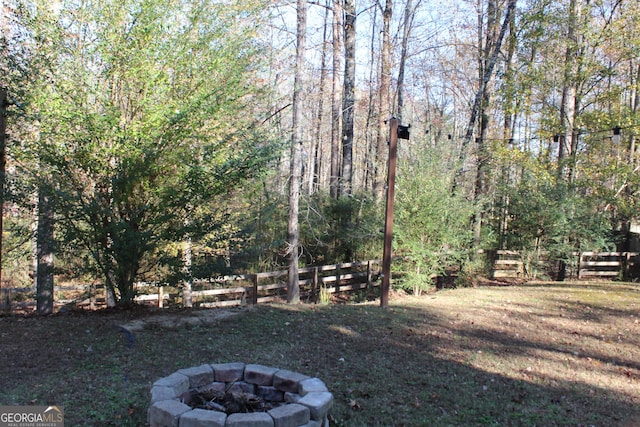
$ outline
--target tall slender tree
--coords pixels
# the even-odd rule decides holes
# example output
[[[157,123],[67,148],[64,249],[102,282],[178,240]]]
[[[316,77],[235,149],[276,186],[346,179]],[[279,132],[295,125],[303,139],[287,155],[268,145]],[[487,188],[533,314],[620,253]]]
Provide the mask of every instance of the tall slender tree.
[[[325,89],[328,72],[327,65],[328,47],[329,45],[328,38],[330,3],[324,9],[323,22],[324,20],[323,29],[320,71],[320,76],[318,96],[317,111],[315,119],[315,125],[312,150],[313,154],[310,167],[311,178],[309,180],[308,194],[311,195],[319,189],[321,176],[323,147],[322,143],[324,114]]]
[[[378,90],[378,105],[377,114],[378,120],[376,144],[376,153],[374,167],[374,194],[378,200],[382,200],[384,193],[386,154],[386,146],[388,134],[388,127],[386,124],[393,114],[390,97],[391,75],[391,36],[390,31],[393,9],[393,4],[392,0],[386,0],[383,8],[379,5],[382,9],[382,48],[380,62],[380,78]]]
[[[334,0],[333,5],[332,37],[333,41],[332,46],[332,69],[331,124],[330,176],[330,197],[335,200],[338,199],[339,193],[341,170],[340,172],[341,158],[341,131],[342,125],[341,102],[342,98],[341,87],[341,74],[340,70],[342,53],[342,43],[343,13],[342,0]]]
[[[52,199],[47,188],[43,186],[39,190],[38,205],[37,250],[36,292],[36,311],[40,314],[49,314],[53,313],[54,303],[54,234],[53,236],[54,211]]]
[[[487,88],[494,74],[494,69],[501,53],[502,43],[508,28],[511,20],[511,15],[515,12],[516,0],[509,0],[500,30],[495,39],[491,36],[492,41],[495,40],[483,49],[484,54],[481,54],[478,62],[480,71],[479,76],[478,83],[461,147],[459,156],[461,165],[458,171],[458,179],[454,180],[453,185],[454,190],[459,183],[463,161],[467,153],[467,149],[476,131],[476,127],[478,123],[478,119],[484,111],[483,105],[487,100],[488,92]],[[477,159],[480,163],[483,159],[482,147],[478,152]],[[478,194],[477,187],[480,182],[476,178],[474,194]],[[479,22],[479,29],[484,26]],[[480,140],[482,135],[477,135]],[[491,4],[493,0],[488,0]],[[482,40],[481,35],[478,40]]]
[[[418,0],[414,6],[413,0],[407,0],[405,6],[402,24],[402,36],[400,58],[398,66],[397,91],[396,90],[397,108],[397,117],[402,123],[403,112],[405,101],[405,75],[407,64],[409,44],[416,12],[422,0]]]
[[[355,123],[355,91],[356,65],[355,61],[356,49],[356,5],[355,0],[344,0],[344,45],[345,55],[343,90],[342,121],[342,163],[340,185],[340,195],[344,196],[348,196],[352,193],[353,187],[353,147]]]
[[[582,48],[580,44],[581,38],[579,31],[582,13],[582,0],[570,0],[569,5],[566,38],[567,42],[565,50],[563,82],[562,87],[562,95],[560,107],[560,118],[559,122],[560,130],[558,152],[558,173],[561,180],[571,180],[573,173],[572,156],[577,151],[578,136],[576,122],[579,109],[578,81],[582,66],[581,54]]]
[[[300,303],[300,295],[298,266],[299,258],[299,204],[301,180],[301,150],[303,141],[302,102],[306,41],[307,9],[306,0],[298,0],[297,5],[296,56],[294,86],[292,103],[293,107],[291,150],[291,160],[289,184],[289,209],[287,243],[287,251],[289,260],[288,279],[288,292],[287,299],[288,303]]]

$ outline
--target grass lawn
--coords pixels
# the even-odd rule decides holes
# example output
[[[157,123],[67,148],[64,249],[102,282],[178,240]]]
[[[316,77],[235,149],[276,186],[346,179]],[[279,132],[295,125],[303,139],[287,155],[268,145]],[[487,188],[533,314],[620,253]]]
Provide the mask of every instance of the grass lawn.
[[[64,406],[66,426],[145,426],[150,384],[178,369],[208,363],[247,362],[279,367],[322,378],[334,395],[335,403],[329,415],[333,426],[640,426],[640,285],[624,283],[581,283],[531,283],[517,286],[485,287],[446,290],[420,297],[393,296],[388,309],[381,309],[376,303],[331,305],[276,305],[208,311],[216,315],[205,317],[204,312],[143,309],[61,314],[45,317],[0,316],[0,405],[55,404]],[[132,346],[116,325],[128,325],[136,338]]]

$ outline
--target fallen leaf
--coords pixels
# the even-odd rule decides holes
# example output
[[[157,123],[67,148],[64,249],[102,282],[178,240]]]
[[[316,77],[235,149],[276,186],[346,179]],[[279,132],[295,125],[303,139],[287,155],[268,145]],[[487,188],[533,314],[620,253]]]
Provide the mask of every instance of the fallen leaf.
[[[525,394],[521,393],[517,396],[511,398],[512,402],[520,404],[522,404],[524,400],[525,396]]]

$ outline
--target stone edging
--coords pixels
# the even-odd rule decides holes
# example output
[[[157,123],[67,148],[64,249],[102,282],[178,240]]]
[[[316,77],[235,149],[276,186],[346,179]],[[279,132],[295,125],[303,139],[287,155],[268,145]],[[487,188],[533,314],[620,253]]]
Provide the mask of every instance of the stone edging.
[[[329,427],[327,415],[333,403],[333,396],[322,381],[299,373],[267,366],[238,363],[204,364],[196,367],[181,369],[155,382],[151,389],[151,405],[148,411],[148,419],[150,427]],[[221,391],[229,390],[252,393],[268,401],[284,403],[266,412],[226,414],[222,412],[200,409],[193,409],[181,401],[180,397],[189,390],[203,386],[208,386]]]

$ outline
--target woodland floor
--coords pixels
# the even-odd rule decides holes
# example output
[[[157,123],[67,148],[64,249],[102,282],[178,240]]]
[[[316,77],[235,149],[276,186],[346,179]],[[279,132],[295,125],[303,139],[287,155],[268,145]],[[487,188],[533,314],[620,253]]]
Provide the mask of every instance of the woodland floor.
[[[376,303],[288,306],[284,304],[221,310],[180,310],[139,308],[127,311],[72,312],[44,317],[8,315],[0,316],[0,405],[54,404],[64,406],[66,426],[145,426],[150,384],[175,370],[207,363],[242,362],[281,367],[323,379],[336,398],[330,417],[333,426],[640,426],[640,285],[632,283],[561,283],[536,283],[443,290],[420,297],[393,295],[389,309],[381,309]],[[124,334],[119,326],[127,327],[132,335]]]

